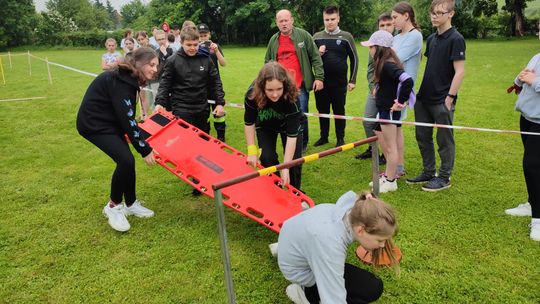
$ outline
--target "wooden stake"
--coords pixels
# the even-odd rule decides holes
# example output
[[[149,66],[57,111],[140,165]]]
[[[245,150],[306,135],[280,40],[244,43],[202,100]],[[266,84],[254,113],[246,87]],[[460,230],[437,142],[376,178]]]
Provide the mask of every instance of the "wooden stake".
[[[52,76],[50,71],[49,60],[48,62],[48,57],[45,57],[46,67],[47,65],[47,70],[48,74],[49,82],[52,86],[53,83],[52,80]]]
[[[10,70],[12,70],[12,63],[11,54],[12,53],[8,52],[9,66],[10,64]]]
[[[3,65],[1,57],[0,58],[0,71],[2,75],[3,82],[4,86],[6,83],[4,74]]]
[[[31,77],[32,73],[31,64],[30,51],[27,51],[28,58],[29,74]]]

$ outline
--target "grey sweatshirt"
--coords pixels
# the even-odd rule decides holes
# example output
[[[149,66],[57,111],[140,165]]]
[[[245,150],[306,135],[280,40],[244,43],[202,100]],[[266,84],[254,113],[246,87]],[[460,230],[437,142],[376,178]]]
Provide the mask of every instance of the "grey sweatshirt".
[[[280,233],[278,241],[278,262],[280,269],[287,280],[300,285],[310,287],[316,283],[322,303],[346,303],[346,292],[344,278],[344,269],[348,247],[354,240],[351,229],[349,227],[347,214],[353,206],[357,198],[356,193],[349,191],[338,199],[337,204],[320,204],[297,215],[285,221]]]
[[[536,77],[531,85],[521,82],[516,76],[515,84],[522,87],[522,90],[518,97],[515,108],[518,111],[528,120],[535,123],[540,124],[540,53],[533,57],[527,65],[527,69],[534,70]]]

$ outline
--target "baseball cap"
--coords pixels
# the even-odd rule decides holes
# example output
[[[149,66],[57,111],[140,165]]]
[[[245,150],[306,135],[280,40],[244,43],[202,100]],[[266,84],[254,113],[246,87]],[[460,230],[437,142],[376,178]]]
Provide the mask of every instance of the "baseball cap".
[[[202,23],[198,25],[197,28],[200,33],[205,33],[210,32],[209,27],[205,24]]]
[[[378,30],[372,34],[368,41],[364,41],[360,43],[362,44],[360,45],[368,47],[377,45],[379,46],[386,47],[390,47],[392,46],[393,38],[392,34],[384,30]]]

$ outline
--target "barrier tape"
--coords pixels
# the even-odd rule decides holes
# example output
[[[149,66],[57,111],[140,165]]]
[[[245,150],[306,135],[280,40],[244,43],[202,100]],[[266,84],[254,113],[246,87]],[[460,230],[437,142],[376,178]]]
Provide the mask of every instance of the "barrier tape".
[[[34,100],[39,99],[45,99],[48,97],[29,97],[27,98],[23,98],[7,99],[1,99],[0,102],[4,102],[17,101]]]
[[[532,132],[527,132],[512,130],[506,130],[485,128],[461,126],[451,125],[437,124],[417,122],[389,120],[383,119],[360,117],[330,114],[310,113],[305,113],[306,116],[323,118],[348,120],[359,121],[377,122],[408,125],[417,126],[437,128],[455,129],[460,130],[484,132],[529,135],[540,135],[540,133]],[[97,74],[87,72],[49,61],[50,64],[90,76],[97,77]],[[236,108],[244,108],[242,104],[227,103],[226,106]],[[30,56],[45,61],[45,59],[29,54]],[[215,100],[208,100],[208,103],[215,104]],[[142,90],[154,92],[153,90],[145,88]]]

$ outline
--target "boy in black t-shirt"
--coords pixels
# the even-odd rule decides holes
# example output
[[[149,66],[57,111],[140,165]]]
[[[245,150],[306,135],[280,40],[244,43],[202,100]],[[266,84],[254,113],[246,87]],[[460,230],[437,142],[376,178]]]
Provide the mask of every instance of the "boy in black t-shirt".
[[[455,0],[434,0],[431,5],[431,19],[433,26],[437,28],[437,32],[430,35],[427,40],[425,54],[427,61],[422,83],[417,96],[417,102],[414,106],[416,122],[433,123],[447,125],[452,125],[458,92],[464,76],[465,46],[465,41],[462,35],[450,24],[454,13]],[[438,128],[436,136],[441,164],[438,175],[436,173],[435,153],[432,136],[434,128],[416,126],[416,137],[423,161],[423,173],[413,178],[407,179],[407,183],[426,183],[421,190],[433,192],[450,188],[450,176],[454,165],[455,155],[455,144],[452,129]]]

